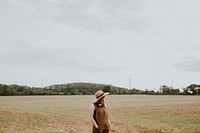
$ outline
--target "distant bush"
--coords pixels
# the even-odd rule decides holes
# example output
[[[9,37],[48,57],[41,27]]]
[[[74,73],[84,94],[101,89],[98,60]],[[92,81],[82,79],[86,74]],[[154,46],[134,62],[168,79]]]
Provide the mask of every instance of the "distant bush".
[[[199,95],[200,93],[200,85],[192,84],[185,88],[183,92],[182,91],[181,93],[179,89],[174,89],[173,87],[169,87],[165,85],[161,86],[159,90],[159,91],[150,90],[148,89],[144,90],[136,89],[137,88],[129,89],[121,87],[117,87],[112,85],[101,84],[93,83],[86,83],[81,82],[77,83],[73,83],[63,84],[53,85],[41,88],[42,87],[33,87],[16,85],[12,85],[0,84],[0,95],[3,96],[23,95],[94,95],[97,90],[102,90],[105,92],[110,92],[111,95],[138,94],[157,95],[177,95],[181,94],[186,95]]]

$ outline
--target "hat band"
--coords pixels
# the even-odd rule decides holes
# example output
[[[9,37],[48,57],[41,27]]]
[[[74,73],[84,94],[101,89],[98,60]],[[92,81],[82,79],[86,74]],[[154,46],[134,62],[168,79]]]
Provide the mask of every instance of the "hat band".
[[[98,98],[104,95],[104,93],[103,93],[97,97],[95,98]]]

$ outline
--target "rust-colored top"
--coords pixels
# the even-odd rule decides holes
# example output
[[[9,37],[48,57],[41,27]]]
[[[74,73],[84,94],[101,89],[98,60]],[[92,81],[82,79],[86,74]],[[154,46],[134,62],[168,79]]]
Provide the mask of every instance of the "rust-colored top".
[[[105,106],[103,105],[98,107],[97,105],[94,105],[96,109],[94,114],[94,118],[98,126],[97,130],[94,126],[93,129],[93,133],[105,133],[103,132],[107,133],[109,132],[109,128],[110,128],[108,120],[108,113]]]

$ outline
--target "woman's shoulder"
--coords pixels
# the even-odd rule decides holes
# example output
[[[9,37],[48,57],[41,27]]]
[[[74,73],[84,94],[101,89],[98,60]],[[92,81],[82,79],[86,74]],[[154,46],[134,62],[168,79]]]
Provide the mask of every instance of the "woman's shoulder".
[[[92,105],[91,103],[89,108],[91,109],[89,110],[95,110],[95,106],[93,102]]]

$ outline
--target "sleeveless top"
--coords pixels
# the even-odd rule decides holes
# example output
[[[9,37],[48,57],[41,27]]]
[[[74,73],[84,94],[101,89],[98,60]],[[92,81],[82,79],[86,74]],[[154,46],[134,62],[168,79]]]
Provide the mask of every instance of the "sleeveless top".
[[[108,133],[109,131],[110,126],[108,120],[108,113],[104,104],[100,106],[99,106],[95,104],[94,103],[95,108],[94,112],[94,116],[93,117],[96,122],[98,126],[98,128],[95,128],[93,125],[93,133],[102,133],[107,131]]]

